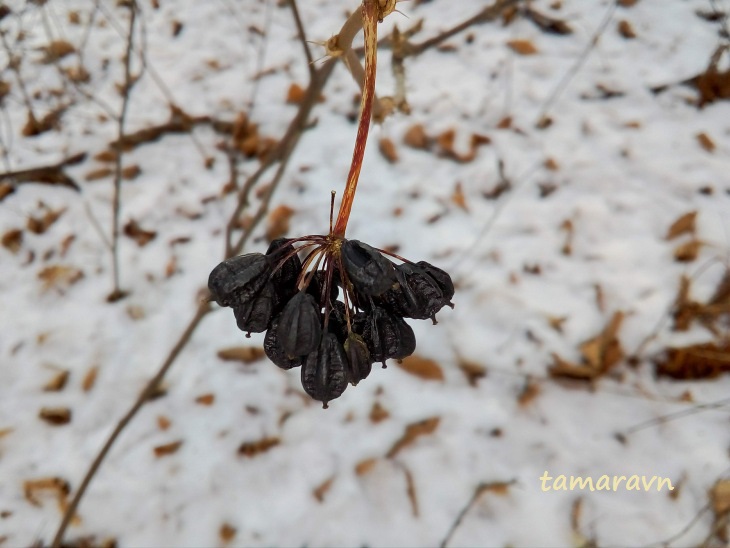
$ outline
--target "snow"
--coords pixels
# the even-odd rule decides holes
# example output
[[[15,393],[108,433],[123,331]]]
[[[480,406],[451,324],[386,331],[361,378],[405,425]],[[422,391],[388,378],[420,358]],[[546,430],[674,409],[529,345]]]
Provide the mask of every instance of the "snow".
[[[449,546],[568,545],[577,542],[570,515],[576,499],[583,501],[578,533],[603,545],[654,545],[680,532],[708,502],[708,491],[730,468],[727,406],[705,410],[616,437],[642,422],[726,398],[730,379],[684,382],[654,378],[652,359],[665,348],[712,340],[706,329],[673,332],[668,314],[683,274],[693,278],[693,298],[708,299],[726,270],[730,226],[730,102],[694,107],[695,89],[677,84],[656,95],[648,88],[681,82],[705,70],[722,27],[694,14],[712,7],[702,0],[619,6],[593,50],[548,111],[552,126],[536,129],[546,101],[582,55],[611,2],[564,0],[559,11],[538,0],[532,7],[571,24],[573,35],[549,35],[527,20],[481,24],[447,41],[455,51],[432,50],[405,62],[411,115],[395,114],[372,131],[347,235],[379,247],[397,244],[399,255],[444,267],[458,283],[454,308],[440,311],[437,325],[413,320],[418,355],[435,360],[443,368],[444,381],[423,380],[390,363],[323,409],[302,392],[298,371],[281,371],[265,359],[247,365],[220,361],[216,351],[231,346],[260,346],[264,337],[239,332],[229,309],[206,316],[164,380],[166,395],[148,403],[125,430],[89,487],[66,539],[114,537],[121,546],[215,546],[224,522],[237,529],[231,545],[252,546],[438,546],[480,483],[514,481],[503,495],[487,491],[470,507]],[[74,98],[57,129],[32,138],[20,136],[27,114],[17,82],[8,68],[1,78],[11,84],[0,125],[9,170],[52,164],[76,152],[90,153],[84,163],[66,168],[83,191],[25,183],[0,205],[0,234],[23,226],[41,202],[66,212],[43,235],[26,231],[18,254],[0,247],[0,414],[0,445],[0,513],[0,545],[49,544],[62,516],[52,492],[38,492],[38,506],[24,497],[24,481],[56,476],[69,481],[73,494],[101,445],[161,364],[194,314],[209,272],[222,258],[224,225],[234,206],[234,196],[219,197],[229,175],[219,136],[203,125],[188,135],[169,135],[124,154],[124,166],[139,164],[142,174],[122,186],[121,225],[132,219],[158,236],[143,248],[123,235],[120,241],[121,279],[130,296],[110,305],[110,255],[99,229],[110,238],[112,178],[86,183],[86,174],[105,165],[92,158],[116,137],[116,124],[101,104],[118,113],[128,11],[104,1],[90,28],[83,56],[95,102],[68,87],[63,96]],[[307,68],[289,9],[274,2],[160,2],[159,10],[141,1],[147,67],[131,94],[127,133],[168,120],[167,94],[189,114],[229,120],[246,111],[264,136],[281,137],[297,108],[284,102],[290,83],[306,84]],[[331,189],[341,195],[357,128],[348,119],[357,89],[343,66],[337,66],[271,204],[294,207],[289,236],[326,232]],[[35,62],[49,35],[81,45],[94,2],[71,0],[38,5],[8,2],[15,15],[0,22],[10,41],[22,27],[27,37],[13,46],[26,57],[21,71],[41,116],[61,102],[46,91],[62,87],[56,67]],[[592,385],[549,378],[552,355],[579,362],[579,345],[602,330],[616,310],[626,313],[618,338],[629,356],[656,330],[635,368],[624,361]],[[417,43],[477,13],[484,1],[402,3],[379,29],[383,37],[396,22],[402,30],[424,19]],[[674,499],[665,492],[541,491],[539,476],[645,475],[667,477],[678,490]],[[466,153],[472,132],[490,137],[471,162],[463,164],[403,145],[405,130],[419,122],[431,137],[455,128],[457,152]],[[336,33],[355,2],[299,2],[309,41],[323,41]],[[672,222],[690,210],[697,210],[697,236],[704,243],[696,262],[677,263],[665,235]],[[55,263],[80,268],[85,277],[69,287],[45,289],[36,274]],[[439,426],[390,458],[385,456],[409,424],[439,416]],[[696,545],[708,537],[713,513],[707,512],[671,545]],[[71,407],[71,423],[54,427],[37,418],[41,407]],[[378,94],[394,93],[389,50],[379,55]],[[278,437],[279,444],[252,457],[238,455],[240,443]],[[483,365],[488,374],[471,387],[458,365],[463,359]],[[499,183],[499,160],[513,187],[493,201],[481,196]],[[539,54],[520,57],[505,45],[514,38],[531,40]],[[58,369],[70,370],[69,382],[59,393],[42,390]],[[377,150],[381,136],[394,140],[400,160],[392,165]],[[629,19],[638,37],[627,41],[615,31],[618,19]],[[174,454],[156,457],[153,448],[179,440],[184,443]],[[264,251],[263,227],[257,230],[245,251]],[[529,380],[540,391],[528,404],[517,401]],[[461,183],[468,212],[450,200],[457,182]],[[562,254],[568,218],[573,225],[572,254]],[[390,416],[377,424],[368,417],[376,401]],[[93,389],[83,390],[82,380],[92,366],[99,369]],[[711,153],[696,142],[701,131],[717,146]],[[259,166],[252,159],[239,166],[243,179]],[[597,84],[624,95],[600,100]],[[549,318],[565,317],[561,333],[550,327]],[[215,394],[210,407],[195,403],[197,396]],[[555,184],[554,193],[541,198],[539,184]],[[377,459],[364,474],[355,470],[365,459]],[[171,36],[173,19],[184,23],[179,37]],[[312,492],[332,479],[320,502]],[[69,23],[71,10],[78,10],[84,24]],[[409,496],[408,473],[417,502],[417,516]],[[58,62],[66,68],[79,59],[76,53]],[[76,235],[64,257],[60,242]],[[177,270],[168,278],[166,268],[174,256]],[[596,304],[597,285],[603,294],[604,310]],[[165,431],[157,423],[161,415],[172,422]],[[496,127],[509,114],[512,129]],[[729,1],[712,2],[727,13]],[[539,275],[523,270],[539,264]],[[544,167],[550,157],[559,169]]]

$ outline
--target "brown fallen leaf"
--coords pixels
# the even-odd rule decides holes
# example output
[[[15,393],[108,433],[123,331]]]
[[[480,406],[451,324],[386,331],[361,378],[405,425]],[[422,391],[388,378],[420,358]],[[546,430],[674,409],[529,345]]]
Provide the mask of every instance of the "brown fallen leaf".
[[[637,35],[629,21],[625,20],[621,20],[618,22],[617,29],[621,36],[626,39],[633,39],[637,37]]]
[[[117,154],[116,150],[107,149],[96,154],[93,158],[99,162],[110,163],[116,162]]]
[[[369,417],[370,421],[377,424],[378,423],[389,418],[390,416],[389,412],[378,402],[374,402],[370,412]]]
[[[712,55],[710,61],[706,70],[687,82],[696,87],[699,94],[698,104],[698,108],[702,108],[707,104],[720,100],[730,99],[730,68],[723,71],[719,67],[722,58],[727,49],[726,44],[720,44]]]
[[[565,21],[549,17],[529,7],[524,10],[524,15],[534,23],[542,30],[547,33],[561,35],[567,35],[573,32],[571,27]]]
[[[219,350],[217,354],[218,358],[225,361],[239,361],[247,364],[255,362],[261,359],[266,355],[263,349],[259,347],[248,346],[246,347],[231,347]]]
[[[155,239],[157,235],[157,231],[147,230],[143,229],[134,219],[132,219],[126,223],[123,229],[124,235],[132,239],[141,247],[143,247]]]
[[[411,507],[413,517],[418,518],[419,514],[419,508],[414,479],[412,474],[410,470],[405,466],[402,467],[405,476],[406,482],[406,491]]]
[[[730,513],[730,479],[721,479],[716,482],[711,489],[710,496],[712,503],[713,510],[716,516],[721,516]]]
[[[289,221],[296,211],[292,208],[285,205],[280,205],[269,213],[267,221],[266,238],[270,242],[277,238],[284,236],[289,230]]]
[[[444,381],[444,376],[441,367],[433,360],[416,355],[412,355],[405,358],[399,363],[396,364],[406,372],[425,380],[435,380]]]
[[[379,460],[376,458],[369,458],[361,461],[356,464],[355,468],[355,472],[357,476],[362,476],[370,472],[374,467]]]
[[[155,456],[158,458],[176,453],[179,450],[183,443],[183,440],[179,440],[170,443],[154,447],[153,451]]]
[[[519,407],[524,407],[528,406],[531,402],[535,400],[540,393],[540,385],[533,379],[528,377],[528,378],[521,391],[517,399]]]
[[[582,362],[578,364],[564,360],[556,354],[552,355],[554,363],[549,370],[550,376],[587,380],[593,379],[605,374],[625,356],[618,338],[618,334],[624,315],[619,311],[614,313],[610,321],[598,335],[586,341],[579,346],[582,356]]]
[[[386,455],[387,458],[394,458],[400,451],[414,443],[419,437],[432,434],[437,428],[440,422],[440,417],[432,417],[421,421],[407,425],[403,435],[393,445]]]
[[[507,46],[511,49],[516,53],[520,55],[533,55],[539,52],[534,44],[530,40],[524,39],[515,39],[507,42]]]
[[[380,139],[379,144],[379,151],[388,162],[392,163],[396,163],[399,159],[396,147],[392,140],[386,137]]]
[[[3,234],[2,238],[0,242],[4,248],[15,254],[19,251],[22,245],[23,237],[23,231],[19,229],[11,229]]]
[[[98,367],[90,367],[83,379],[82,384],[82,390],[85,392],[89,392],[93,387],[96,381],[97,376],[98,372]]]
[[[204,394],[195,398],[195,402],[201,405],[208,406],[212,405],[215,401],[215,395],[211,393],[207,393],[209,394]]]
[[[50,226],[56,222],[67,209],[64,208],[53,210],[44,205],[46,204],[41,204],[41,207],[46,211],[39,217],[30,216],[27,220],[27,229],[34,234],[42,234],[46,232]]]
[[[131,165],[126,167],[122,169],[121,174],[122,178],[126,180],[132,180],[136,178],[140,175],[142,171],[140,167],[136,165]]]
[[[697,259],[700,250],[703,244],[702,242],[696,239],[689,240],[690,241],[680,245],[674,250],[674,259],[678,262],[691,262]]]
[[[480,146],[491,143],[491,139],[484,135],[476,134],[472,134],[470,141],[470,146],[469,151],[465,154],[459,153],[454,147],[456,136],[456,132],[453,128],[443,132],[435,139],[438,146],[440,155],[460,163],[469,163],[475,159]]]
[[[63,40],[55,40],[42,48],[44,55],[40,62],[47,64],[54,62],[66,56],[76,52],[75,47],[70,42]]]
[[[288,89],[286,100],[286,103],[291,104],[300,104],[303,99],[305,94],[305,90],[301,86],[296,83],[292,83]]]
[[[163,431],[168,430],[172,423],[170,419],[163,415],[159,415],[156,420],[158,428]]]
[[[280,444],[280,439],[277,437],[264,437],[262,439],[250,442],[244,442],[239,446],[238,453],[240,455],[251,458]]]
[[[53,288],[62,291],[81,280],[84,276],[82,271],[73,267],[61,265],[54,265],[43,268],[38,274],[38,278],[43,282],[43,292]]]
[[[461,358],[460,357],[457,363],[459,368],[465,376],[470,386],[474,387],[478,386],[478,380],[487,376],[487,369],[482,365],[472,361]]]
[[[666,237],[666,240],[671,240],[685,233],[691,234],[695,234],[695,227],[696,217],[698,212],[695,210],[684,214],[674,221],[668,230]]]
[[[664,376],[680,380],[698,380],[715,378],[730,371],[730,343],[723,343],[719,344],[712,342],[667,349],[655,362],[657,376]]]
[[[4,199],[15,191],[15,186],[8,182],[0,182],[0,201],[1,203]]]
[[[705,132],[701,132],[696,135],[696,139],[701,147],[708,152],[712,153],[716,148],[715,142]]]
[[[58,498],[59,502],[64,501],[70,492],[70,486],[67,481],[59,477],[49,477],[32,480],[27,480],[23,482],[25,499],[34,506],[41,506],[41,502],[38,496],[38,492],[42,492],[49,491]]]
[[[323,482],[314,489],[312,494],[319,503],[323,502],[326,494],[330,489],[335,478],[332,476]]]
[[[570,219],[566,219],[560,224],[560,229],[565,231],[566,235],[564,243],[561,249],[561,254],[568,256],[572,255],[572,245],[574,234],[574,225]]]
[[[39,418],[54,426],[58,426],[68,424],[71,420],[72,414],[71,409],[64,407],[43,407],[39,413]]]
[[[469,211],[461,182],[456,182],[454,189],[452,193],[451,198],[452,203],[467,213]]]
[[[104,167],[106,168],[98,168],[89,172],[87,172],[84,178],[88,182],[100,180],[109,177],[113,174],[113,169]]]
[[[57,392],[63,390],[67,383],[70,373],[68,370],[62,370],[58,371],[50,381],[44,385],[43,390],[47,392]]]
[[[408,129],[405,134],[403,140],[404,144],[412,148],[424,150],[428,149],[430,145],[430,139],[426,133],[422,124],[415,124]]]
[[[236,537],[237,529],[231,525],[227,523],[223,523],[219,530],[219,537],[223,543],[229,543]]]

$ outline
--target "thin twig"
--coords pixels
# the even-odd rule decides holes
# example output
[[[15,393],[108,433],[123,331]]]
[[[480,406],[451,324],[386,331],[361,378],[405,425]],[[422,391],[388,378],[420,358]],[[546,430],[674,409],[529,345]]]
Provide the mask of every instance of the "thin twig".
[[[315,68],[312,54],[310,50],[306,35],[299,12],[297,5],[296,0],[290,0],[290,4],[295,21],[299,38],[305,53],[307,60],[307,64],[311,79],[314,76]]]
[[[130,16],[126,48],[124,56],[124,78],[121,110],[117,120],[118,128],[118,136],[116,148],[113,203],[112,208],[112,265],[113,287],[112,291],[107,298],[110,302],[124,297],[125,293],[120,289],[119,264],[119,223],[121,204],[122,160],[124,150],[122,146],[124,135],[124,127],[133,83],[131,73],[131,60],[134,44],[134,33],[137,9],[136,2],[133,0],[130,5]]]

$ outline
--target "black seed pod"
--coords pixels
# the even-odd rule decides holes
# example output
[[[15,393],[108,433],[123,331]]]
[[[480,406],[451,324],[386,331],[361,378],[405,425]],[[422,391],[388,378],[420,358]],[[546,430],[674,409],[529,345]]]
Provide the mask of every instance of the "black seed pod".
[[[341,250],[342,261],[346,272],[355,289],[366,295],[376,296],[381,294],[391,287],[395,281],[393,264],[378,251],[366,244],[355,240],[345,240],[342,245]]]
[[[384,293],[381,297],[384,306],[399,316],[416,319],[424,319],[431,318],[435,321],[435,313],[449,303],[449,299],[445,298],[438,282],[418,266],[405,263],[395,267],[398,284]]]
[[[274,289],[272,283],[267,283],[256,296],[241,305],[234,305],[233,310],[239,329],[248,333],[259,333],[265,331],[268,327],[272,317],[273,310]]]
[[[444,298],[449,305],[455,291],[452,279],[448,273],[436,267],[425,261],[420,261],[415,265],[422,269],[425,273],[435,280],[442,292]]]
[[[365,342],[361,336],[351,332],[347,337],[344,343],[344,349],[347,360],[347,371],[348,381],[354,386],[367,377],[371,373],[372,364],[369,351]]]
[[[267,356],[274,364],[283,369],[290,369],[302,365],[303,359],[299,356],[292,358],[287,356],[278,338],[279,315],[272,320],[271,325],[266,334],[264,341],[264,349]]]
[[[267,250],[266,255],[272,270],[271,280],[275,289],[275,310],[278,312],[294,295],[297,291],[297,279],[301,272],[302,266],[301,261],[296,253],[292,254],[277,270],[277,268],[284,258],[293,252],[295,248],[286,238],[279,238],[272,241]]]
[[[302,367],[301,374],[302,385],[306,393],[314,399],[323,402],[323,407],[327,409],[327,403],[341,395],[347,387],[347,375],[346,371],[347,361],[343,347],[332,333],[325,333],[318,348],[308,355]]]
[[[221,306],[242,306],[261,290],[266,283],[271,269],[264,255],[259,253],[252,253],[230,258],[217,265],[209,275],[208,286],[214,300]]]
[[[358,314],[355,325],[355,331],[363,336],[373,361],[380,361],[385,367],[385,361],[390,358],[402,359],[412,354],[416,346],[415,336],[410,326],[401,318],[392,314],[381,308],[376,308],[362,316]]]
[[[284,350],[288,356],[300,356],[308,354],[316,350],[320,342],[322,331],[319,308],[310,294],[300,291],[288,302],[281,313],[277,336]]]
[[[347,329],[347,320],[345,306],[341,301],[335,301],[332,308],[329,313],[328,324],[328,331],[336,336],[338,340],[343,345],[348,334]]]
[[[311,294],[314,298],[316,303],[321,306],[322,304],[322,292],[324,287],[327,274],[324,270],[318,270],[313,276],[307,289],[307,293]],[[330,289],[330,299],[333,303],[337,300],[339,293],[338,285],[340,285],[339,271],[335,270],[332,277]]]

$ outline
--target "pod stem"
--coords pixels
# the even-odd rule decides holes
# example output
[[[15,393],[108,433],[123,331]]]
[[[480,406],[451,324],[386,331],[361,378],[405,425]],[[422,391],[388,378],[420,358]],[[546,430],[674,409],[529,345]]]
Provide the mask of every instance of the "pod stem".
[[[344,237],[354,199],[365,150],[372,114],[375,86],[377,58],[377,26],[379,15],[378,0],[363,0],[362,9],[363,27],[365,47],[365,73],[362,91],[360,116],[353,156],[350,169],[334,229],[333,235],[342,238]]]

